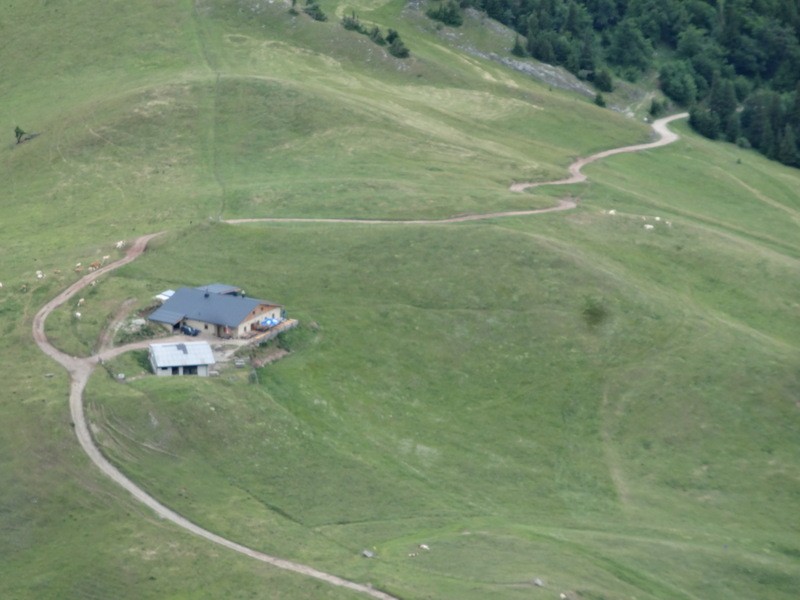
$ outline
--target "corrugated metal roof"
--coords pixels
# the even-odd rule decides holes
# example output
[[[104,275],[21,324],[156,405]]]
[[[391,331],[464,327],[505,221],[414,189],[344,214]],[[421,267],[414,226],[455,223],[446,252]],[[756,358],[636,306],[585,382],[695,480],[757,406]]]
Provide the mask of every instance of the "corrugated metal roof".
[[[177,343],[149,344],[150,352],[156,368],[163,368],[183,366],[214,365],[215,361],[211,347],[207,342],[181,342]]]
[[[181,288],[160,307],[149,316],[150,320],[174,325],[185,318],[212,324],[230,327],[237,327],[258,305],[281,306],[272,302],[251,298],[206,292],[202,289],[194,288]]]

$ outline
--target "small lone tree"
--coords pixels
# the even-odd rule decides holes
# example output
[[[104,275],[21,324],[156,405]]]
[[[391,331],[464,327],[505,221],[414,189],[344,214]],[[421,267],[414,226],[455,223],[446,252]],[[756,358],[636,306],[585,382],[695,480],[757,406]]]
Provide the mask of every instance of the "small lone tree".
[[[526,53],[524,47],[521,42],[518,34],[515,38],[515,41],[511,51],[512,54],[519,57],[525,57]]]
[[[407,58],[410,54],[410,52],[401,39],[399,35],[396,31],[389,29],[386,38],[386,40],[389,44],[388,52],[397,58]]]
[[[16,140],[17,144],[21,143],[22,139],[22,137],[27,133],[18,126],[16,126],[15,131]]]

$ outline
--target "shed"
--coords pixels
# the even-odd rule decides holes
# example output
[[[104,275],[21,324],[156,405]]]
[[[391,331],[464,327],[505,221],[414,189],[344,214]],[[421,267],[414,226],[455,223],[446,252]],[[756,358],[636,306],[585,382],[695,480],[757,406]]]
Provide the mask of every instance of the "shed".
[[[182,375],[188,375],[209,376],[209,365],[214,365],[215,361],[211,347],[207,342],[180,342],[176,343],[149,344],[149,358],[154,373],[159,376]]]

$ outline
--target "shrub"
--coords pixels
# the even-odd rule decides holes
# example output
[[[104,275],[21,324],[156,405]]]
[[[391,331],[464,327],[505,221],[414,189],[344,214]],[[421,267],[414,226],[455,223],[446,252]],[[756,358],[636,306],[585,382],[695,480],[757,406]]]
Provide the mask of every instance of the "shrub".
[[[715,112],[703,107],[694,107],[690,112],[689,122],[693,129],[705,137],[712,139],[718,139],[720,132],[720,121],[718,116]]]
[[[374,26],[367,34],[370,39],[376,44],[381,46],[386,45],[386,41],[383,36],[378,26]]]
[[[521,43],[519,36],[516,35],[514,45],[511,50],[511,54],[520,57],[524,57],[526,54],[524,47]]]
[[[649,111],[650,116],[656,118],[665,113],[667,108],[667,104],[666,100],[662,102],[653,97]]]
[[[582,311],[582,315],[587,324],[592,327],[600,325],[608,318],[609,314],[602,299],[591,296],[584,297],[584,305]]]
[[[388,50],[390,54],[398,58],[407,58],[410,54],[410,52],[399,37],[391,43]]]
[[[603,69],[598,71],[593,75],[592,82],[598,90],[605,92],[613,92],[613,79],[610,72],[607,70]]]
[[[322,11],[321,7],[317,4],[315,0],[306,0],[306,5],[303,11],[313,19],[322,22],[327,21],[327,15]]]
[[[360,33],[366,33],[363,27],[354,12],[351,17],[346,15],[341,18],[341,23],[344,28],[348,30],[352,30],[356,31]]]
[[[459,5],[453,0],[447,0],[447,2],[440,3],[438,7],[429,9],[425,14],[430,18],[439,21],[447,25],[455,27],[459,26],[463,23],[463,19]]]
[[[398,58],[406,58],[411,54],[400,38],[399,33],[395,30],[389,29],[385,38],[389,46],[388,50],[390,54]]]

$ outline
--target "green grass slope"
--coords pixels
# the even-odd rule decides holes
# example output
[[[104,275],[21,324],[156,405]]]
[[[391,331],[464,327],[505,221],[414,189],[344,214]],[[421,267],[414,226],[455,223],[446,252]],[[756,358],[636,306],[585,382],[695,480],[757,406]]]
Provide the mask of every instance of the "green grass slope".
[[[462,51],[471,45],[494,53],[507,46],[507,34],[469,25],[463,32],[440,31],[402,2],[321,2],[331,20],[319,24],[279,3],[199,0],[192,2],[11,2],[0,17],[4,43],[0,89],[9,144],[0,147],[2,238],[0,257],[0,355],[6,364],[0,438],[0,598],[352,598],[357,596],[238,557],[160,522],[100,476],[81,453],[69,423],[67,375],[37,351],[29,333],[33,313],[77,276],[72,269],[117,252],[114,242],[164,229],[146,255],[87,290],[79,321],[67,305],[50,317],[47,331],[57,346],[75,355],[91,355],[105,326],[127,299],[140,308],[163,288],[225,280],[283,304],[303,325],[286,336],[291,355],[262,369],[205,380],[137,377],[122,386],[98,370],[86,390],[87,409],[97,441],[118,466],[153,495],[203,526],[244,544],[387,590],[400,598],[704,598],[794,598],[800,585],[800,533],[795,517],[800,501],[800,234],[800,175],[751,153],[697,138],[683,125],[677,145],[592,164],[586,184],[512,195],[509,182],[562,177],[571,158],[648,138],[642,125]],[[228,226],[218,219],[262,216],[424,218],[549,206],[562,194],[581,198],[577,211],[452,225],[285,224]],[[355,8],[363,21],[399,30],[413,57],[400,62],[362,36],[343,30],[335,17]],[[142,371],[141,355],[124,355],[111,368],[133,375]],[[16,124],[42,135],[15,147],[11,133]]]

